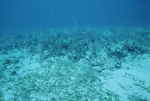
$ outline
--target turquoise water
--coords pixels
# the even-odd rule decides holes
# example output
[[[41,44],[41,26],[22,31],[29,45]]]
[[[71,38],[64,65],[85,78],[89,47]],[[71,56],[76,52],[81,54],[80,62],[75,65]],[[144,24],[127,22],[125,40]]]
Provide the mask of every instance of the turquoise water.
[[[150,0],[112,0],[114,1],[102,0],[49,0],[0,0],[0,101],[150,101],[150,32]]]

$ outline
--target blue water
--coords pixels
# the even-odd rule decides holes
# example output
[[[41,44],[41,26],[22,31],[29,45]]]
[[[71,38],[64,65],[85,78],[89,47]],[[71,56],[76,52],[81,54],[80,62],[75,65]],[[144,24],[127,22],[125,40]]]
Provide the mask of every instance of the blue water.
[[[150,0],[0,0],[0,101],[150,101],[150,75],[149,77],[150,69],[149,67],[150,63]]]
[[[0,0],[0,23],[1,27],[30,27],[28,28],[35,27],[68,27],[76,25],[81,26],[100,26],[121,25],[149,25],[150,23],[150,0]]]

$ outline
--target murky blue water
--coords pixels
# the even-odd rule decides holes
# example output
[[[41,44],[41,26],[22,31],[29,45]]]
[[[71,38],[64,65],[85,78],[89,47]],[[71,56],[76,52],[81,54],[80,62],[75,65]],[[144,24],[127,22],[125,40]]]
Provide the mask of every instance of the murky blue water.
[[[148,73],[150,73],[149,64],[150,66],[150,0],[0,0],[0,101],[150,101],[150,77]]]
[[[76,24],[79,26],[101,26],[120,25],[138,25],[146,25],[150,23],[150,1],[148,0],[111,0],[113,1],[105,0],[0,0],[0,23],[1,27],[32,27],[68,27],[73,26]]]

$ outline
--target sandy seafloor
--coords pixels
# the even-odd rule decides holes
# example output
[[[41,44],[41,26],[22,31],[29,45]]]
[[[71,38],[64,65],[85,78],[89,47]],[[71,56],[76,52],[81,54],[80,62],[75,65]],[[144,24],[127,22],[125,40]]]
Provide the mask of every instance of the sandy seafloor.
[[[87,27],[81,28],[68,28],[58,29],[50,28],[52,29],[29,30],[19,31],[10,29],[6,30],[1,33],[0,42],[0,101],[150,101],[150,27],[146,26],[147,27],[118,27],[96,28]]]

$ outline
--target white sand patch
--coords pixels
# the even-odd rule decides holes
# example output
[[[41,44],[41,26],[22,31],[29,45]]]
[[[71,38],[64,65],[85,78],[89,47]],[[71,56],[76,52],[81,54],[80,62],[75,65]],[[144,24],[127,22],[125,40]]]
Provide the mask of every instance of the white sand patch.
[[[129,97],[127,96],[136,94],[138,96],[142,96],[142,98],[147,98],[145,99],[150,100],[150,96],[149,88],[146,89],[145,87],[150,87],[150,75],[149,77],[150,69],[150,57],[146,57],[145,59],[141,60],[136,60],[128,63],[123,63],[123,64],[122,68],[115,71],[111,73],[111,78],[109,78],[105,80],[102,81],[104,81],[104,85],[103,86],[107,89],[111,91],[113,91],[120,95],[122,97],[122,101],[128,100],[126,99]]]

